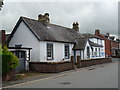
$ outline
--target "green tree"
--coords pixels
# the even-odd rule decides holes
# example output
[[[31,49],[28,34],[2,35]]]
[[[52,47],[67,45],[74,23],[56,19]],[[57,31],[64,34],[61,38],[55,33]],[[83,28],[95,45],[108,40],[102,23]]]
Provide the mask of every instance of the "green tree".
[[[13,69],[15,69],[18,65],[18,59],[12,52],[11,53],[5,45],[2,50],[2,73],[4,74],[8,72]]]

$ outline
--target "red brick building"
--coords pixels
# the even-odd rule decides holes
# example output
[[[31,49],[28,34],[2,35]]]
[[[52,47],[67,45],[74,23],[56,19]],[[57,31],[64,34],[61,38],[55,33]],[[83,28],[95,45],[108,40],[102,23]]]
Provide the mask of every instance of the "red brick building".
[[[95,35],[96,35],[101,38],[105,40],[105,55],[107,56],[111,56],[112,55],[111,50],[111,41],[107,38],[109,37],[109,33],[108,33],[105,35],[104,35],[99,32],[101,31],[97,29],[96,31],[95,29]]]
[[[120,40],[116,39],[116,41],[114,36],[110,36],[109,33],[105,34],[101,34],[100,32],[101,31],[97,29],[96,31],[95,29],[95,35],[96,35],[101,38],[105,40],[105,50],[106,56],[120,56]]]
[[[7,40],[10,35],[11,34],[6,34],[6,31],[4,30],[0,30],[0,44],[3,45],[7,45]]]
[[[109,36],[109,38],[111,42],[111,50],[112,56],[117,56],[118,55],[119,47],[119,42],[115,40],[115,37],[113,36]]]

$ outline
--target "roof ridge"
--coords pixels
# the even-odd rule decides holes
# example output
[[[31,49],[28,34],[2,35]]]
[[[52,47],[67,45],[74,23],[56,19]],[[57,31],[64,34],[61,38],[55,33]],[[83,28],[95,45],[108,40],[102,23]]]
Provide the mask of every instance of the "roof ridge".
[[[72,28],[63,26],[61,25],[56,24],[52,23],[49,24],[52,25],[57,26],[68,29],[69,30],[73,30]],[[20,16],[20,18],[25,19],[27,19],[40,22],[41,21],[39,21],[35,19],[27,18],[29,17]],[[76,30],[74,30],[74,31],[75,31]]]
[[[37,21],[36,19],[32,19],[27,17],[21,16],[20,17],[20,18],[25,19],[27,19]]]

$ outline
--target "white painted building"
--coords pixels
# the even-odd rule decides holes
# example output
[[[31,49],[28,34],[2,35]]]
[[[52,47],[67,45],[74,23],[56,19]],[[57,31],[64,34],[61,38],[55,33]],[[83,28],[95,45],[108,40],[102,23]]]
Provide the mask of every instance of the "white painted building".
[[[40,15],[38,16],[38,20],[31,19],[23,17],[20,17],[20,18],[13,30],[8,40],[8,46],[11,47],[15,47],[17,45],[22,45],[21,48],[24,47],[28,48],[32,48],[30,52],[30,59],[28,63],[31,62],[48,62],[65,61],[69,61],[71,56],[72,54],[73,56],[73,52],[72,50],[75,43],[75,39],[77,38],[81,38],[83,36],[79,33],[78,32],[78,28],[77,30],[75,29],[79,27],[73,26],[74,29],[67,28],[62,26],[51,24],[49,21],[49,15],[47,12],[44,16]],[[16,51],[20,49],[13,50]],[[25,51],[24,49],[23,51]]]
[[[80,56],[81,58],[81,60],[83,60],[95,58],[104,58],[105,56],[105,44],[104,40],[100,38],[95,35],[89,34],[83,34],[84,38],[78,39],[77,38],[76,43],[73,49],[74,51],[75,61],[77,58],[75,57]]]
[[[75,56],[75,61],[77,56],[81,56],[81,60],[95,58],[100,58],[105,57],[104,52],[105,52],[104,45],[104,40],[101,39],[96,36],[92,35],[84,35],[80,34],[79,29],[79,25],[76,21],[76,23],[73,23],[73,28],[67,28],[59,25],[51,24],[50,22],[49,15],[47,12],[45,15],[41,15],[41,13],[38,17],[38,20],[26,18],[27,17],[20,17],[20,18],[13,30],[8,39],[8,46],[12,52],[14,52],[15,55],[18,56],[19,59],[23,60],[21,63],[20,61],[20,65],[22,65],[25,63],[25,69],[28,70],[29,64],[29,62],[51,62],[66,61],[70,61],[70,57],[73,56]],[[19,67],[19,69],[24,68],[24,67]],[[27,61],[23,61],[25,60],[27,60]]]

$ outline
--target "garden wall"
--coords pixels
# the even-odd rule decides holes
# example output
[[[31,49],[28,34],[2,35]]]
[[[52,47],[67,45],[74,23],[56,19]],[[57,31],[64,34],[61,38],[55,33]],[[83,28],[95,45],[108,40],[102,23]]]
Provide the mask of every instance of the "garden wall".
[[[83,60],[80,61],[80,67],[87,67],[88,66],[100,64],[112,62],[112,58],[97,58],[95,59]]]
[[[120,58],[120,55],[116,56],[111,56],[114,58]]]
[[[72,62],[30,62],[29,65],[30,72],[31,71],[43,72],[48,73],[54,73],[63,71],[70,70],[74,69],[74,66]]]

